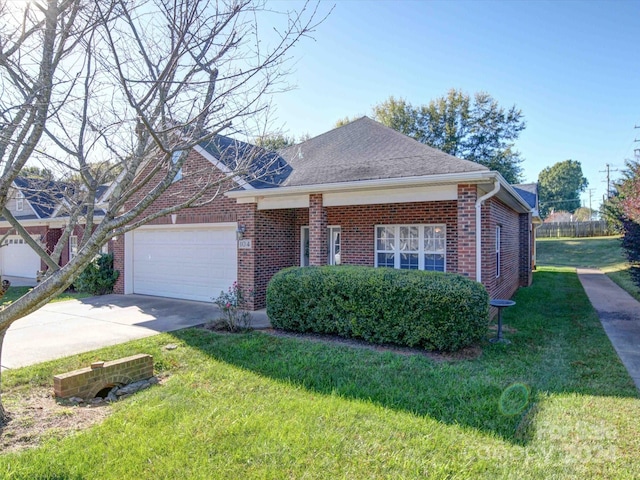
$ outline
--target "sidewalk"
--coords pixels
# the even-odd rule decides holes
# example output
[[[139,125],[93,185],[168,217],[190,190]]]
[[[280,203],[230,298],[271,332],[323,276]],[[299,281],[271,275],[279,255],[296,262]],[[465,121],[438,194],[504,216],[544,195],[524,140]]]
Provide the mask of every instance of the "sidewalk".
[[[640,303],[606,276],[601,270],[596,269],[578,268],[577,273],[588,297],[599,316],[604,329],[619,356],[640,391]]]

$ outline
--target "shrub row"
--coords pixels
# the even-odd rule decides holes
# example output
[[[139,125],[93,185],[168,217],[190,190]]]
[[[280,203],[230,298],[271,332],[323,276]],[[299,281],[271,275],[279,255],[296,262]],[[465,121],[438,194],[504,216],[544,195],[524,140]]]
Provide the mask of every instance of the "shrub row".
[[[267,288],[267,314],[274,327],[292,331],[321,333],[361,339],[374,343],[391,343],[430,350],[451,351],[470,345],[486,335],[489,315],[488,294],[481,284],[456,274],[354,266],[324,266],[320,267],[294,267],[280,271],[272,279]]]

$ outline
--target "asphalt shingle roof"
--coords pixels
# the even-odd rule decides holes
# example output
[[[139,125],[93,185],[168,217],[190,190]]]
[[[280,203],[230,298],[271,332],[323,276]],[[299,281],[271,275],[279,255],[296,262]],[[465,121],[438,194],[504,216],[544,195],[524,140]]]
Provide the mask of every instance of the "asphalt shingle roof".
[[[49,218],[64,195],[64,184],[54,181],[36,178],[24,177],[18,177],[13,181],[17,188],[21,190],[27,200],[40,218]]]
[[[537,190],[537,183],[532,183],[530,184],[523,184],[513,185],[513,187],[523,200],[533,209],[537,208],[537,199],[538,195]]]
[[[199,145],[230,169],[235,170],[238,166],[239,161],[245,162],[250,159],[250,173],[243,178],[253,187],[258,189],[275,187],[281,185],[291,173],[291,166],[276,152],[271,152],[259,147],[222,135],[218,135],[207,142]]]
[[[301,143],[284,149],[279,152],[284,160],[292,167],[292,171],[284,181],[282,186],[295,186],[355,181],[457,173],[489,170],[477,163],[455,157],[421,143],[367,117],[362,118]]]

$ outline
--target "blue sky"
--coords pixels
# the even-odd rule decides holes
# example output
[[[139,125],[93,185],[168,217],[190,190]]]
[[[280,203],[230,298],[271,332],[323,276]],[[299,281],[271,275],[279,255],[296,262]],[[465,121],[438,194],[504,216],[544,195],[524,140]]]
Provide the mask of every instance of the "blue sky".
[[[276,109],[274,127],[280,127],[290,135],[308,134],[315,136],[332,128],[338,119],[371,114],[372,107],[392,95],[403,98],[416,105],[425,104],[454,87],[468,92],[487,91],[505,108],[515,104],[523,111],[527,126],[516,145],[525,160],[523,164],[525,181],[536,181],[541,170],[559,161],[572,159],[580,161],[592,192],[593,208],[597,208],[606,190],[605,163],[621,170],[625,159],[633,157],[633,148],[640,148],[640,130],[633,127],[640,124],[640,44],[639,40],[640,0],[598,1],[340,1],[325,22],[317,28],[313,40],[302,41],[292,52],[297,64],[289,80],[296,88],[273,98]],[[300,1],[278,1],[275,8],[284,9],[300,6]],[[319,9],[325,14],[335,2],[322,2]],[[588,207],[587,192],[582,197]]]

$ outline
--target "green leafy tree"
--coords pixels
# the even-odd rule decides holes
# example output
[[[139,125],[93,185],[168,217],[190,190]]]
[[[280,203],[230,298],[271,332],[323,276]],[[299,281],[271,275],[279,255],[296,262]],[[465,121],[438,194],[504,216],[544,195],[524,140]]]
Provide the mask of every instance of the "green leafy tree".
[[[635,283],[640,287],[640,160],[628,160],[621,180],[615,184],[615,194],[606,201],[603,207],[603,216],[623,234],[622,244],[630,264],[630,273]]]
[[[418,111],[404,99],[397,99],[392,96],[378,105],[374,106],[373,113],[375,119],[379,122],[399,132],[423,142],[423,132],[419,131],[419,120]]]
[[[294,136],[289,137],[285,135],[281,134],[265,134],[254,139],[255,145],[259,146],[267,150],[274,151],[293,145],[296,143]]]
[[[347,116],[337,121],[336,122],[334,126],[336,128],[341,127],[350,123],[356,120],[361,117],[355,116],[357,117],[349,117]]]
[[[270,151],[275,151],[309,140],[311,137],[309,133],[301,134],[297,139],[293,135],[289,137],[283,134],[267,134],[254,138],[254,144]]]
[[[455,156],[479,163],[499,172],[511,183],[520,182],[522,171],[522,158],[515,148],[515,142],[526,125],[521,111],[515,105],[507,109],[501,107],[495,99],[485,92],[475,93],[473,97],[459,90],[451,89],[446,95],[430,101],[428,105],[415,107],[403,99],[390,98],[374,107],[373,115],[376,120],[421,142]]]
[[[25,177],[41,179],[46,180],[52,180],[53,176],[52,172],[46,168],[42,168],[35,166],[25,166],[21,172],[21,176]]]
[[[595,212],[591,209],[587,207],[581,207],[574,211],[574,220],[577,221],[581,222],[593,220]]]
[[[540,208],[540,213],[543,218],[547,216],[552,210],[565,210],[573,212],[580,207],[580,194],[585,190],[588,185],[588,181],[583,175],[580,162],[575,160],[564,160],[544,169],[540,172],[538,180],[538,185]]]

